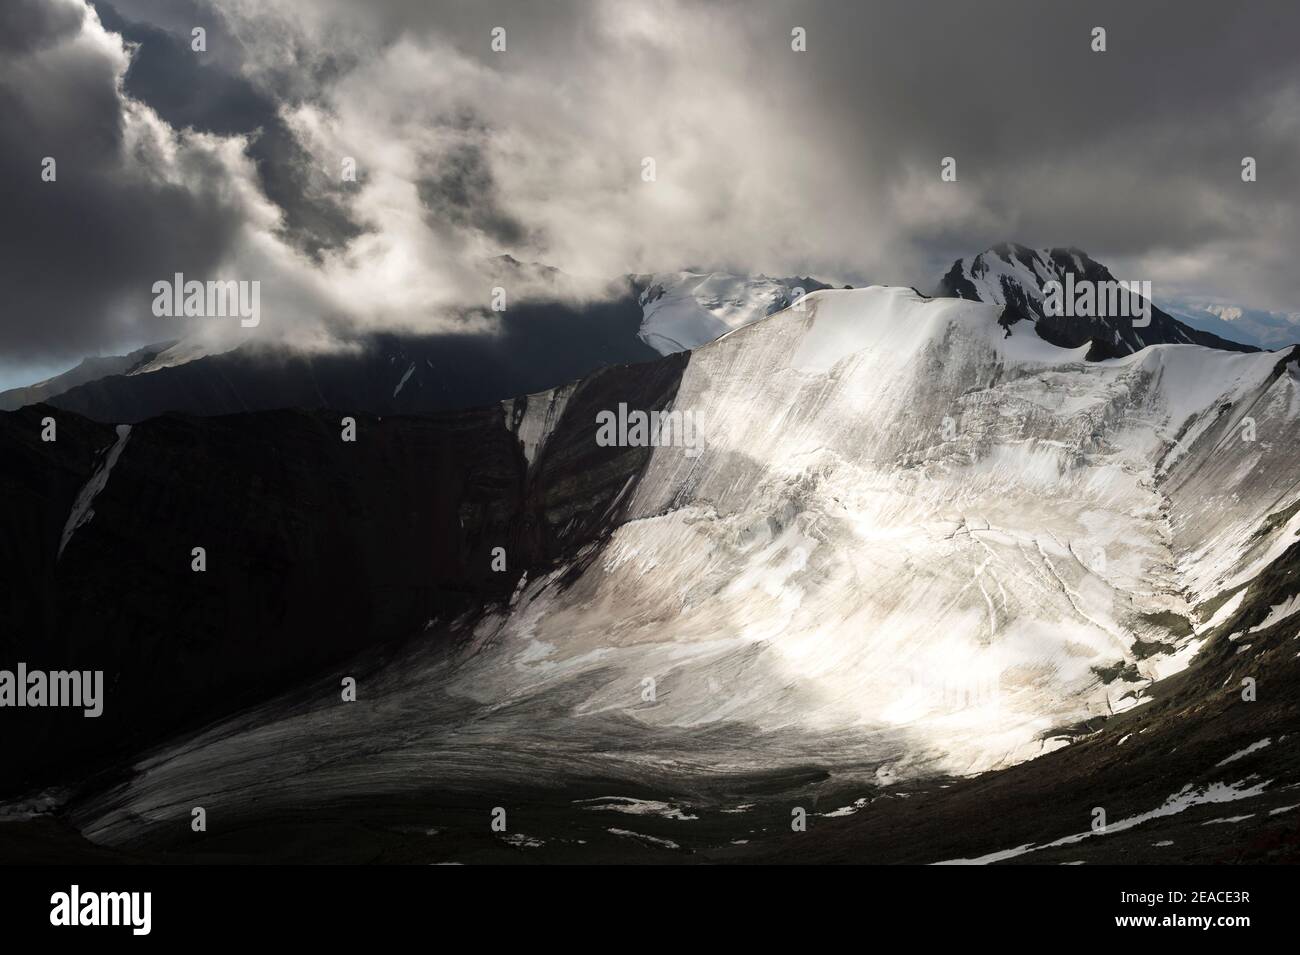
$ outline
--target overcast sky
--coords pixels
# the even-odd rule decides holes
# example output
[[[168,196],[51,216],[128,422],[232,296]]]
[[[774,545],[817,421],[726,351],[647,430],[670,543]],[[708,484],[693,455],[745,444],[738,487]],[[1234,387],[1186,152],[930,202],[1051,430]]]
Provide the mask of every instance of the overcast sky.
[[[491,289],[480,262],[501,252],[595,278],[692,266],[932,287],[953,260],[1002,241],[1082,247],[1122,278],[1152,280],[1156,301],[1191,298],[1299,313],[1300,5],[1292,2],[921,2],[485,2],[481,0],[2,0],[0,25],[0,386],[139,344],[209,331],[331,348],[353,328],[445,328],[460,305],[486,303]],[[197,279],[236,278],[262,282],[262,325],[153,317],[151,285],[178,272]],[[1258,182],[1241,182],[1242,157],[1258,160]],[[957,182],[940,181],[942,157],[957,159]],[[1091,51],[1093,27],[1106,28],[1106,53]],[[357,183],[342,181],[343,157],[356,159]],[[57,160],[57,180],[41,181],[42,158]],[[805,28],[807,52],[791,50],[792,28]],[[506,51],[492,51],[492,28],[505,28]],[[206,30],[206,52],[192,50],[193,28]],[[642,181],[643,158],[655,159],[655,182]]]

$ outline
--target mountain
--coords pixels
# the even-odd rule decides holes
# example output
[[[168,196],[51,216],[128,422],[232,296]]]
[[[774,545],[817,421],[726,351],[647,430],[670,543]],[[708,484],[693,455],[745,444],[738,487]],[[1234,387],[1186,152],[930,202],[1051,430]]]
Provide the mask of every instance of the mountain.
[[[546,458],[530,465],[527,438],[546,409],[521,398],[503,405],[417,418],[356,416],[357,441],[346,442],[339,413],[293,410],[201,418],[170,414],[135,425],[108,426],[46,405],[0,415],[0,541],[0,571],[7,581],[0,613],[0,669],[24,660],[34,669],[103,669],[112,703],[93,721],[75,711],[7,710],[6,770],[0,789],[21,788],[69,766],[98,768],[161,737],[254,703],[362,650],[384,647],[508,599],[520,569],[570,555],[606,528],[611,508],[648,450],[596,447],[588,430],[546,441]],[[681,360],[665,359],[635,375],[595,374],[566,391],[572,411],[621,402],[660,407],[670,399]],[[493,546],[508,547],[511,575],[490,570]],[[45,417],[57,421],[57,441],[40,440]],[[192,571],[192,548],[206,548],[206,570]]]
[[[1193,301],[1169,302],[1169,312],[1182,321],[1196,328],[1224,337],[1235,339],[1268,350],[1276,350],[1300,342],[1300,313],[1288,313]]]
[[[685,271],[638,276],[633,280],[644,289],[638,298],[644,313],[638,336],[662,355],[699,347],[731,331],[789,307],[801,295],[831,287],[812,278],[771,279],[764,276],[750,277],[716,272],[707,274]]]
[[[1300,672],[1294,640],[1300,606],[1300,374],[1296,350],[1275,354],[1166,343],[1104,361],[1088,361],[1094,345],[1056,346],[1021,321],[998,325],[1003,306],[875,287],[826,291],[687,353],[609,369],[539,394],[430,418],[360,419],[357,443],[341,443],[335,414],[270,411],[204,420],[171,415],[122,432],[61,411],[59,443],[39,442],[40,408],[1,418],[8,657],[107,668],[116,681],[96,736],[28,714],[17,750],[30,784],[76,786],[34,814],[109,849],[188,859],[291,859],[301,853],[396,861],[624,860],[1133,861],[1296,858],[1291,788],[1299,784]],[[70,753],[95,752],[128,770],[89,780],[65,779]],[[185,823],[194,804],[224,823],[197,841]],[[637,412],[675,415],[653,446]],[[190,547],[210,541],[207,574],[189,572]],[[512,813],[508,837],[486,825],[493,806]],[[358,678],[358,702],[340,701],[342,676]],[[1090,828],[1100,805],[1112,823],[1104,836]],[[791,811],[804,810],[809,831],[791,833]],[[493,547],[505,547],[507,570],[493,570]]]
[[[682,272],[625,277],[614,285],[615,294],[595,301],[583,300],[573,279],[556,269],[503,256],[490,261],[489,275],[513,288],[532,289],[539,297],[510,302],[505,312],[483,314],[497,323],[498,333],[374,334],[356,338],[337,351],[314,354],[255,343],[213,354],[192,339],[153,347],[122,359],[90,360],[72,372],[36,386],[0,395],[10,409],[43,401],[103,422],[134,423],[172,411],[202,416],[284,408],[329,408],[369,414],[426,414],[471,407],[551,388],[612,365],[641,362],[697,346],[790,305],[795,293],[829,287],[811,278],[774,278]]]
[[[1232,351],[1256,351],[1256,346],[1242,344],[1187,325],[1151,303],[1148,325],[1143,326],[1130,317],[1050,314],[1045,302],[1044,286],[1049,282],[1098,284],[1117,282],[1108,269],[1078,249],[1066,248],[1035,250],[1013,243],[1003,243],[973,257],[958,260],[940,282],[934,294],[994,304],[1003,308],[999,320],[1005,327],[1021,321],[1031,321],[1041,339],[1067,349],[1089,344],[1088,361],[1125,356],[1153,344],[1185,343]]]
[[[122,356],[94,357],[85,359],[69,371],[31,385],[0,392],[0,411],[16,410],[27,405],[40,403],[80,385],[115,375],[130,375],[147,368],[163,354],[177,343],[168,342],[144,347]]]
[[[652,360],[659,355],[636,336],[643,317],[635,290],[629,285],[619,297],[580,305],[557,302],[517,302],[495,315],[499,333],[470,332],[429,335],[375,334],[357,338],[337,351],[314,353],[252,343],[218,354],[186,353],[180,345],[158,359],[146,374],[115,375],[82,384],[47,398],[51,404],[105,422],[135,423],[172,411],[205,416],[284,408],[331,408],[359,414],[427,414],[475,406],[552,387],[610,365]]]

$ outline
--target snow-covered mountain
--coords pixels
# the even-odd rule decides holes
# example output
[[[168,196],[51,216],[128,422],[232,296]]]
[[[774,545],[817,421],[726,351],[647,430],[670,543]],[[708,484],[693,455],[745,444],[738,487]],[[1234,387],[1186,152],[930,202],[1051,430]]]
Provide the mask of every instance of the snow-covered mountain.
[[[16,408],[42,400],[106,422],[136,422],[170,411],[209,415],[278,408],[343,408],[376,414],[424,414],[469,407],[558,386],[606,366],[645,361],[698,346],[790,305],[798,294],[828,287],[814,278],[774,278],[684,272],[621,277],[602,298],[583,299],[574,280],[556,269],[503,256],[490,261],[490,274],[513,289],[533,289],[541,298],[519,297],[505,312],[493,314],[499,334],[379,334],[364,336],[337,351],[308,354],[255,342],[211,352],[200,339],[184,339],[120,360],[97,360],[32,389],[19,389],[0,395],[0,407]]]
[[[1088,828],[1087,806],[1191,793],[1173,811],[1193,810],[1214,787],[1271,808],[1300,777],[1295,759],[1250,782],[1246,761],[1219,769],[1240,738],[1290,732],[1293,709],[1259,707],[1221,724],[1208,721],[1235,698],[1244,673],[1287,693],[1300,588],[1296,539],[1300,526],[1300,376],[1294,354],[1247,353],[1176,342],[1098,361],[1086,341],[1064,349],[1020,321],[998,325],[1004,304],[927,298],[905,288],[813,292],[802,311],[787,309],[693,351],[643,365],[604,370],[576,384],[499,406],[495,426],[516,437],[524,506],[517,519],[503,490],[496,519],[511,520],[509,598],[434,621],[406,652],[378,663],[364,682],[367,703],[338,716],[337,682],[266,705],[153,753],[124,783],[78,802],[70,817],[90,839],[110,846],[173,838],[177,808],[201,803],[228,820],[382,798],[418,809],[434,777],[440,793],[493,793],[542,784],[595,797],[689,792],[692,813],[717,818],[775,798],[783,815],[816,799],[817,787],[739,800],[747,779],[829,779],[861,800],[825,806],[824,828],[897,791],[937,808],[913,821],[931,835],[894,853],[924,861],[975,856]],[[971,791],[953,781],[1034,760],[1045,768],[996,777],[1021,790],[1072,780],[1067,792],[982,827],[944,825],[946,808]],[[699,440],[607,448],[598,440],[600,415],[629,407],[691,416]],[[77,534],[82,548],[110,529],[98,517]],[[133,439],[113,474],[132,466]]]
[[[1229,340],[1180,322],[1152,303],[1147,320],[1135,322],[1131,317],[1052,314],[1046,306],[1044,288],[1049,282],[1094,285],[1119,281],[1139,282],[1139,276],[1116,276],[1081,250],[1070,248],[1035,250],[1013,243],[1003,243],[973,257],[958,260],[939,283],[935,295],[991,303],[1003,309],[999,320],[1005,325],[1029,320],[1043,339],[1065,348],[1091,343],[1087,358],[1094,360],[1130,354],[1152,344],[1187,343],[1234,351],[1254,351],[1255,346]]]
[[[590,301],[576,294],[577,282],[554,268],[502,256],[489,261],[489,273],[514,288],[534,289],[541,299],[518,301],[498,317],[500,335],[369,335],[336,352],[305,354],[256,342],[214,353],[196,338],[167,343],[119,358],[89,360],[74,370],[37,385],[0,394],[0,409],[47,401],[106,422],[133,422],[169,411],[208,415],[288,407],[346,408],[378,414],[420,414],[473,406],[559,385],[604,366],[643,361],[696,348],[795,304],[801,295],[831,287],[811,277],[775,278],[728,273],[685,271],[627,276],[609,286],[613,294]],[[1113,281],[1110,271],[1077,249],[1034,250],[1008,243],[954,264],[935,294],[998,305],[1003,326],[1028,319],[1044,340],[1068,348],[1090,343],[1089,360],[1129,354],[1153,343],[1195,343],[1222,349],[1248,351],[1254,349],[1184,323],[1153,306],[1150,325],[1136,328],[1129,319],[1057,317],[1045,313],[1042,287],[1051,280]]]
[[[635,277],[634,281],[644,288],[639,297],[644,316],[638,336],[662,355],[693,349],[712,341],[731,331],[789,307],[801,296],[830,286],[811,278],[772,279],[762,275],[755,277],[716,272],[706,274],[683,271]]]
[[[8,411],[49,400],[77,386],[112,376],[138,374],[152,369],[164,354],[170,352],[178,343],[167,342],[141,348],[125,355],[87,358],[68,371],[33,384],[0,392],[0,410]]]

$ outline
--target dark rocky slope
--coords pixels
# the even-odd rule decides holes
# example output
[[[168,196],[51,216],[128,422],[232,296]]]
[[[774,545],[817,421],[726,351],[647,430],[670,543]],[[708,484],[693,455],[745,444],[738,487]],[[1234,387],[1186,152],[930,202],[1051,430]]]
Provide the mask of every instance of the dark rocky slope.
[[[87,358],[68,371],[32,385],[7,390],[0,393],[0,410],[8,411],[43,402],[83,384],[116,375],[127,375],[147,364],[175,342],[167,342],[143,347],[126,355]]]
[[[251,345],[143,374],[115,374],[74,386],[47,400],[53,405],[100,421],[137,422],[172,411],[207,416],[283,408],[326,408],[373,414],[425,414],[480,406],[517,395],[545,390],[611,365],[656,360],[660,355],[636,337],[642,317],[636,289],[632,287],[621,297],[578,307],[555,303],[520,303],[493,317],[500,322],[500,334],[374,335],[357,341],[353,350],[312,355]]]
[[[0,790],[11,793],[36,785],[70,781],[71,771],[104,766],[143,746],[270,696],[356,653],[419,635],[431,621],[444,621],[508,597],[522,571],[543,567],[603,533],[615,519],[614,500],[644,463],[648,448],[599,448],[593,439],[596,409],[628,402],[632,407],[661,408],[671,400],[687,355],[639,367],[635,373],[598,372],[577,386],[557,431],[530,467],[500,405],[421,418],[357,416],[356,443],[342,442],[339,413],[286,411],[207,418],[167,415],[133,427],[105,486],[93,501],[93,517],[74,531],[61,557],[58,548],[75,501],[117,439],[114,428],[41,405],[0,417],[0,579],[4,579],[0,668],[105,670],[106,700],[103,716],[86,720],[80,710],[6,709],[6,767]],[[41,419],[49,414],[58,420],[58,441],[40,441]],[[508,572],[492,572],[491,552],[506,547]],[[191,550],[206,547],[207,571],[191,570]]]

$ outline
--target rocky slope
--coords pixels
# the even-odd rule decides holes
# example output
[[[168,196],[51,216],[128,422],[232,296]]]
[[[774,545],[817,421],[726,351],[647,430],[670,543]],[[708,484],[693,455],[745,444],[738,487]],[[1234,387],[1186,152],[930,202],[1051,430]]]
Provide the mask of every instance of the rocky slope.
[[[137,422],[172,411],[206,416],[285,408],[324,408],[370,414],[428,414],[483,405],[512,396],[552,387],[612,365],[655,359],[659,355],[637,338],[642,312],[631,288],[622,297],[577,308],[555,303],[515,304],[499,315],[500,334],[378,335],[358,339],[349,349],[313,354],[251,344],[229,351],[183,360],[138,374],[110,376],[83,384],[48,399],[57,407],[107,422]]]
[[[118,429],[41,405],[0,416],[1,570],[5,580],[0,667],[104,669],[108,697],[102,717],[86,720],[79,711],[7,709],[5,791],[64,781],[169,734],[265,698],[365,649],[384,646],[508,597],[524,567],[544,566],[603,533],[611,505],[647,453],[644,449],[597,447],[588,430],[550,441],[530,465],[512,428],[528,418],[527,399],[512,403],[519,423],[500,406],[423,418],[356,418],[357,441],[343,442],[339,414],[286,411],[200,419],[172,414]],[[633,378],[597,373],[573,389],[572,408],[623,401],[654,408],[671,399],[679,362],[668,360]],[[507,548],[508,571],[492,570],[492,548]],[[41,442],[42,418],[58,422],[57,441]],[[192,571],[192,548],[206,548],[206,571]]]

